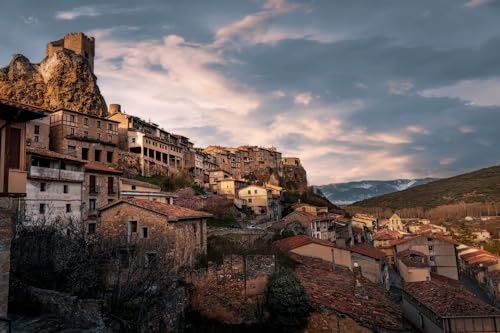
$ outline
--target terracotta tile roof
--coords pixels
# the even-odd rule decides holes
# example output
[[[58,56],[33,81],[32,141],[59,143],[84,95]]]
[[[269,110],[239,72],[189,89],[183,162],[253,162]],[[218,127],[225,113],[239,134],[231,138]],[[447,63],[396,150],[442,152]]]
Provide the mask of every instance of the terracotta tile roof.
[[[482,301],[467,290],[460,282],[441,276],[435,274],[431,274],[431,280],[427,281],[407,283],[404,284],[404,291],[416,300],[441,317],[481,316],[496,315],[500,316],[500,310]]]
[[[292,250],[312,243],[321,245],[329,247],[337,247],[335,244],[329,241],[319,239],[303,235],[297,235],[280,240],[276,242],[277,247],[282,251],[287,252]]]
[[[167,216],[169,221],[174,221],[179,220],[201,218],[208,218],[213,216],[207,212],[198,211],[175,205],[167,204],[155,201],[136,199],[122,199],[109,204],[99,210],[102,211],[121,203],[130,204],[135,206],[141,208],[152,211],[156,213],[161,214]]]
[[[137,180],[135,179],[125,178],[121,177],[123,178],[120,178],[120,181],[126,184],[144,187],[147,187],[153,189],[160,190],[161,188],[160,186],[143,181]]]
[[[363,244],[356,244],[350,248],[351,251],[374,259],[381,260],[385,258],[386,254],[382,251],[370,246]]]
[[[383,229],[375,233],[375,234],[373,237],[374,240],[393,240],[401,238],[404,236],[397,231],[392,231],[387,229]]]
[[[417,268],[429,267],[429,265],[427,257],[424,253],[417,251],[409,249],[400,252],[396,255],[398,259],[402,261],[407,267],[419,267]]]
[[[486,251],[482,250],[477,250],[479,251],[471,252],[466,254],[460,255],[461,259],[465,261],[471,260],[472,258],[481,257],[487,256],[494,257],[494,255]]]
[[[70,161],[81,163],[85,163],[85,162],[74,157],[69,155],[63,154],[45,149],[40,148],[28,147],[27,146],[26,151],[27,153],[35,155],[47,157],[56,159],[60,159]]]
[[[85,165],[85,169],[89,171],[100,172],[104,173],[119,174],[123,173],[122,171],[105,165],[103,164],[92,162],[90,162]]]
[[[46,113],[44,112],[50,112],[49,110],[41,108],[36,106],[30,105],[15,101],[2,98],[0,98],[0,104],[7,105],[13,107],[30,111]]]
[[[461,244],[457,242],[449,238],[448,238],[441,234],[437,233],[433,233],[429,231],[424,232],[416,235],[412,237],[409,237],[398,240],[393,241],[393,245],[397,245],[402,244],[414,239],[421,237],[429,237],[443,241],[456,246],[460,245]]]
[[[371,282],[362,276],[360,281],[364,286],[369,299],[358,298],[354,296],[355,281],[353,273],[350,270],[338,268],[332,270],[331,265],[327,264],[320,260],[302,257],[297,255],[290,256],[300,264],[296,269],[294,273],[303,285],[306,292],[315,311],[322,312],[326,312],[335,311],[351,318],[362,326],[378,331],[391,332],[399,332],[404,331],[402,323],[402,315],[400,307],[391,300],[389,294],[379,285]]]

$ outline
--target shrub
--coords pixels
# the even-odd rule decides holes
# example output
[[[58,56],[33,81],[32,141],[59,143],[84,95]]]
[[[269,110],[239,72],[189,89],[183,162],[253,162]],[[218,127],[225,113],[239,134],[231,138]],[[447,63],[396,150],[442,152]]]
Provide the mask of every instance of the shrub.
[[[304,288],[291,271],[286,270],[274,274],[269,277],[267,291],[266,305],[270,313],[271,323],[277,331],[288,332],[297,332],[304,328],[307,323],[308,317],[311,310]]]

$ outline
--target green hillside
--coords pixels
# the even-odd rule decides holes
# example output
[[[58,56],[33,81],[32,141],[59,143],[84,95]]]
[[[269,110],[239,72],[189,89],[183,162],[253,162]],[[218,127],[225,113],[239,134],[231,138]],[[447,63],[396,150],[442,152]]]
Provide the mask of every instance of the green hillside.
[[[394,210],[408,208],[421,207],[427,209],[445,205],[461,203],[461,202],[470,203],[500,202],[500,165],[491,167],[456,176],[450,178],[442,179],[426,184],[410,188],[406,190],[392,193],[354,203],[350,206],[363,207],[374,207],[389,208]]]

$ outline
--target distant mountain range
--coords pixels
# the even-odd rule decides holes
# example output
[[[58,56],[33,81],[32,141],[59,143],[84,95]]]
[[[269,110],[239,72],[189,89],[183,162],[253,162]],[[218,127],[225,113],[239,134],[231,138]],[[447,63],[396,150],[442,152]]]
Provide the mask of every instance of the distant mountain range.
[[[328,200],[337,205],[345,205],[383,195],[394,192],[405,190],[412,187],[429,183],[437,179],[435,178],[424,178],[422,179],[402,179],[381,181],[375,180],[371,180],[351,182],[332,184],[327,185],[315,186]]]
[[[409,208],[420,207],[427,209],[447,205],[462,203],[496,203],[500,202],[500,166],[495,166],[486,168],[448,178],[436,180],[426,184],[418,186],[413,186],[400,192],[395,193],[391,193],[357,202],[354,205],[358,207],[371,207],[388,208],[394,210]]]

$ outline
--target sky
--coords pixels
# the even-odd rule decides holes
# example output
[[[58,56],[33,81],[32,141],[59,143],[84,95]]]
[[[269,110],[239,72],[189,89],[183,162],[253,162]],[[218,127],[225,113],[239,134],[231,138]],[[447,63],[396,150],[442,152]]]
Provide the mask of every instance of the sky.
[[[17,0],[2,4],[0,66],[6,66],[14,53],[22,53],[36,64],[44,58],[46,42],[60,38],[67,32],[82,31],[96,38],[95,74],[107,103],[120,103],[125,112],[149,119],[169,131],[190,137],[196,146],[218,145],[237,146],[246,144],[277,147],[284,155],[300,157],[308,173],[309,183],[316,185],[357,180],[427,177],[444,177],[500,163],[500,0],[232,0],[169,0],[61,1]]]

